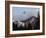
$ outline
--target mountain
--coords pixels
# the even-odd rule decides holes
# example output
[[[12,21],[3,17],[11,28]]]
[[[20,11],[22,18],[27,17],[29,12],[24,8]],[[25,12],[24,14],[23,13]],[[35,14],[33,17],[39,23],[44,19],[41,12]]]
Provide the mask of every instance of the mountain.
[[[25,20],[20,21],[19,23],[19,21],[15,22],[13,22],[13,30],[35,30],[40,29],[39,21],[38,17],[33,16]],[[24,23],[24,27],[23,25]],[[18,28],[18,26],[19,26],[19,27]]]
[[[22,22],[26,22],[31,21],[32,23],[32,21],[37,19],[37,17],[33,16],[25,20],[20,21]]]

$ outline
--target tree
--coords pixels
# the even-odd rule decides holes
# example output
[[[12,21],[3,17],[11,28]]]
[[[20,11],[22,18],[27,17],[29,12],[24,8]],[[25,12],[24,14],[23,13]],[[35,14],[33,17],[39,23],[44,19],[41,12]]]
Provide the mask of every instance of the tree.
[[[38,17],[40,20],[39,10],[38,12]]]
[[[38,14],[35,25],[35,29],[40,29],[40,17],[39,12],[38,10]]]
[[[40,29],[40,19],[39,10],[38,13],[38,19],[37,24],[37,28]]]

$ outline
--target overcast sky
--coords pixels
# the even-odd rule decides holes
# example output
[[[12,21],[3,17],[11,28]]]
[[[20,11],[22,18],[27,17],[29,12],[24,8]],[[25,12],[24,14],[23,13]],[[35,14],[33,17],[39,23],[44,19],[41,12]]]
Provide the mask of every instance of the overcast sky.
[[[15,20],[23,20],[27,19],[32,16],[36,16],[37,17],[39,9],[40,8],[33,8],[21,7],[14,7],[12,8],[12,12],[13,20],[17,19]]]

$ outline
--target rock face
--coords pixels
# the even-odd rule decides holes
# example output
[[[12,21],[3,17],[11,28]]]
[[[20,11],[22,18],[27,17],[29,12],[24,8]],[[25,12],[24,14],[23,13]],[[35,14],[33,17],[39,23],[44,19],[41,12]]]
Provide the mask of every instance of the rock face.
[[[17,24],[15,21],[13,24],[13,30],[30,30],[41,29],[38,27],[40,27],[39,23],[39,19],[36,17],[33,16],[25,20],[19,21],[21,22],[17,21]]]
[[[31,29],[29,28],[34,29],[35,29],[36,25],[38,21],[38,18],[35,17],[33,16],[28,19],[24,21],[21,22],[25,22],[26,26],[25,24],[26,28]]]

